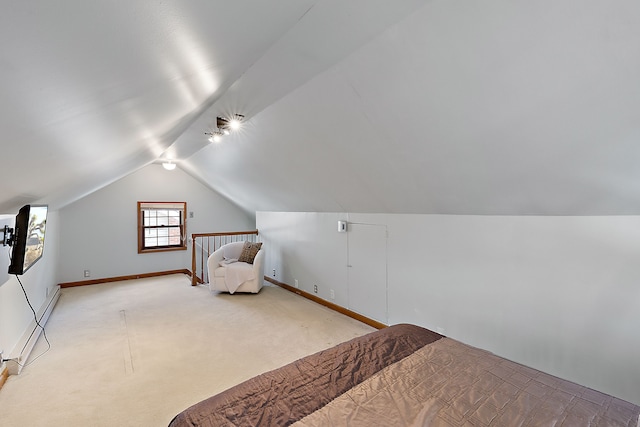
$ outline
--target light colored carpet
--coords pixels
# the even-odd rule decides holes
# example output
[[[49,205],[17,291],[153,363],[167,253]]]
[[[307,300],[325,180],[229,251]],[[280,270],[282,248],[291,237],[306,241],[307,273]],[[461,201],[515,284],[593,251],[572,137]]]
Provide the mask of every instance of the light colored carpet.
[[[46,327],[51,349],[16,376],[11,376],[0,391],[0,425],[5,427],[42,426],[166,426],[177,413],[195,403],[251,377],[339,343],[375,330],[370,327],[275,286],[267,286],[257,295],[211,293],[206,286],[192,287],[184,274],[156,278],[64,289]],[[41,336],[32,354],[36,356],[47,348]]]

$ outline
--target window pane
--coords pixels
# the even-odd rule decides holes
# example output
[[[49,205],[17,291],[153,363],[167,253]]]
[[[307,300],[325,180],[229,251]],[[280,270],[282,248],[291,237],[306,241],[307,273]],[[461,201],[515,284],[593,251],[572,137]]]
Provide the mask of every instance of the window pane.
[[[145,248],[171,245],[180,246],[182,243],[181,232],[180,227],[168,227],[166,228],[148,228],[144,230],[145,240]]]
[[[138,202],[141,222],[140,227],[140,233],[139,252],[143,252],[146,249],[158,249],[160,250],[174,248],[186,249],[186,242],[184,217],[186,209],[186,203],[178,202]]]
[[[173,245],[180,245],[181,243],[181,231],[179,227],[175,227],[170,229],[170,234],[169,232],[170,240],[170,244]]]

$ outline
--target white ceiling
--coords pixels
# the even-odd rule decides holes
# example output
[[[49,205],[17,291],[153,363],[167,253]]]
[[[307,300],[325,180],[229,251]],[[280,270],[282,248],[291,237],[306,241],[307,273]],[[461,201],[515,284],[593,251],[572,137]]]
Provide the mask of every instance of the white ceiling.
[[[0,171],[0,213],[15,212],[23,203],[42,202],[59,208],[159,159],[172,158],[190,174],[250,212],[258,210],[525,215],[585,215],[640,214],[640,3],[635,0],[496,1],[448,0],[310,0],[244,1],[196,0],[108,2],[30,0],[5,4],[0,19],[0,120],[2,160]],[[204,134],[213,128],[216,115],[245,114],[245,127],[219,144],[209,144]]]

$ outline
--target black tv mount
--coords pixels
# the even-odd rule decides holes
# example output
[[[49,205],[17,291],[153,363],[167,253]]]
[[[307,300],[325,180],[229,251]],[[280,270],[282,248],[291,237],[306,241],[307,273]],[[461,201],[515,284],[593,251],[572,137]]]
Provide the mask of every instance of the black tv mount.
[[[2,240],[2,245],[5,246],[12,246],[14,241],[14,229],[10,227],[6,224],[3,229],[0,229],[4,234]]]

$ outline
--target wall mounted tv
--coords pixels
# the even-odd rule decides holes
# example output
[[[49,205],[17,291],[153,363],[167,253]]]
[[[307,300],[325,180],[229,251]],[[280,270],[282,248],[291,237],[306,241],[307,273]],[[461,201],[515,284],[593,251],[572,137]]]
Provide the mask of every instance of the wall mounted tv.
[[[42,257],[44,248],[45,230],[48,210],[48,206],[44,205],[25,205],[19,211],[16,217],[13,230],[5,228],[5,239],[10,246],[12,246],[11,261],[8,272],[10,274],[22,275]]]

